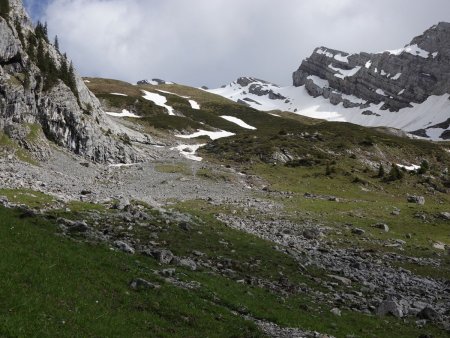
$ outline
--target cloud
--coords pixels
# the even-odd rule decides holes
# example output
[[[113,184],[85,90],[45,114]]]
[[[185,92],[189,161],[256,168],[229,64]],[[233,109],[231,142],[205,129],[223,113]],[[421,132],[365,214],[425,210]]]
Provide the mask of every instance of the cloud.
[[[291,74],[315,47],[323,45],[350,52],[367,51],[376,51],[401,47],[434,23],[444,20],[450,9],[449,0],[380,0],[376,1],[340,0],[276,0],[50,0],[43,17],[48,22],[50,33],[58,35],[61,46],[74,61],[79,71],[84,75],[108,77],[134,81],[145,78],[158,77],[186,84],[216,86],[230,81],[241,75],[251,75],[283,84],[291,83]],[[36,0],[26,0],[30,4],[43,3]]]

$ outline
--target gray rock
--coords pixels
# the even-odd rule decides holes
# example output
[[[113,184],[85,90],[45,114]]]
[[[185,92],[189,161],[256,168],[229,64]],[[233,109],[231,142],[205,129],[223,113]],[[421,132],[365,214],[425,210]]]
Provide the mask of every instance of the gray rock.
[[[131,289],[138,291],[140,290],[153,289],[159,289],[161,286],[158,284],[152,283],[146,280],[141,278],[137,278],[137,279],[132,280],[129,285]]]
[[[168,269],[165,269],[161,270],[160,274],[163,276],[168,277],[174,277],[176,272],[176,269],[172,268]]]
[[[89,230],[89,226],[88,225],[85,221],[74,221],[73,224],[68,227],[68,231],[71,232],[85,232]]]
[[[169,250],[161,249],[156,249],[151,251],[151,255],[161,263],[164,264],[170,264],[174,258],[174,257],[173,253]]]
[[[354,228],[350,231],[354,234],[359,235],[363,235],[365,234],[365,230],[364,230],[360,228]]]
[[[319,238],[321,234],[321,231],[317,228],[307,228],[309,229],[305,229],[302,234],[306,239],[310,239],[310,240]]]
[[[180,229],[184,230],[185,231],[190,231],[192,230],[192,226],[189,223],[185,222],[180,222],[178,225]]]
[[[176,265],[188,268],[194,271],[197,269],[197,264],[192,259],[188,258],[176,258],[178,259],[174,259],[174,261]]]
[[[378,307],[376,311],[376,314],[380,316],[391,315],[398,318],[402,318],[404,315],[402,307],[400,304],[393,300],[384,300]]]
[[[114,242],[114,246],[120,250],[126,253],[133,254],[135,253],[135,249],[127,243],[122,241],[118,241],[120,240]]]
[[[334,308],[330,310],[331,313],[337,316],[341,316],[341,310],[338,308]]]
[[[417,315],[418,318],[420,319],[424,319],[429,320],[433,322],[439,321],[440,320],[440,316],[438,312],[432,308],[430,307],[426,307],[420,311]]]
[[[373,227],[383,230],[385,232],[389,232],[389,226],[387,224],[383,223],[376,223],[378,224],[374,224]]]
[[[440,218],[446,220],[450,220],[450,212],[441,212],[439,215]]]
[[[420,205],[424,205],[425,203],[425,198],[422,196],[418,196],[412,195],[407,197],[407,201],[410,203],[415,203]]]

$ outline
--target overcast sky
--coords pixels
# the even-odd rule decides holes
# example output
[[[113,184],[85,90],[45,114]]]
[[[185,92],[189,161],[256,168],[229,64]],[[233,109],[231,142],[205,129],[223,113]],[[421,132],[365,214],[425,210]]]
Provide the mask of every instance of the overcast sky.
[[[309,56],[315,47],[324,46],[349,52],[374,52],[402,47],[414,37],[439,21],[450,21],[450,0],[445,0],[24,0],[34,20],[40,19],[48,22],[50,36],[58,35],[61,47],[73,60],[79,72],[84,76],[96,76],[120,79],[132,82],[142,79],[155,77],[195,86],[217,87],[234,80],[240,76],[253,76],[284,85],[291,84],[291,75],[298,67],[303,59]]]

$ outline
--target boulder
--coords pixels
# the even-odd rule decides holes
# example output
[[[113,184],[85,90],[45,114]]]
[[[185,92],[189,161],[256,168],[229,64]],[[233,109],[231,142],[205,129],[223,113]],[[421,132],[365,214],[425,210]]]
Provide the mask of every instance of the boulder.
[[[365,234],[365,230],[364,230],[360,228],[354,228],[350,231],[354,234],[359,235],[363,235]]]
[[[161,286],[157,284],[153,283],[141,278],[137,278],[132,280],[129,285],[131,289],[138,291],[140,290],[153,289],[159,289]]]
[[[374,224],[373,227],[383,230],[385,232],[389,232],[389,226],[387,224],[383,223],[376,223],[378,224]]]
[[[386,301],[381,302],[376,311],[376,314],[380,316],[393,315],[394,317],[401,318],[404,316],[403,309],[401,305],[397,302],[393,300],[384,300]]]
[[[118,240],[114,242],[114,246],[121,251],[126,253],[133,254],[135,253],[135,249],[127,243],[119,240]]]
[[[426,307],[420,311],[417,315],[418,318],[421,319],[429,320],[430,321],[435,322],[440,320],[440,316],[438,312],[432,308],[430,307]]]
[[[418,196],[412,195],[407,197],[407,201],[410,203],[415,203],[420,205],[424,205],[425,203],[425,198],[422,196]]]

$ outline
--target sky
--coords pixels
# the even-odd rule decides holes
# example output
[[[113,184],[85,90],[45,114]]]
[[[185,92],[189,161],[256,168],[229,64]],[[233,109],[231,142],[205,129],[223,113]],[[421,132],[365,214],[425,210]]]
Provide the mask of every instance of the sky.
[[[159,78],[193,86],[205,85],[212,88],[231,82],[241,76],[252,76],[283,85],[290,85],[292,74],[316,47],[323,46],[348,52],[376,52],[403,47],[426,29],[441,21],[450,21],[450,0],[445,0],[23,0],[34,21],[47,21],[50,36],[58,35],[60,46],[70,57],[81,75],[120,79],[125,81],[134,82],[143,79]]]

